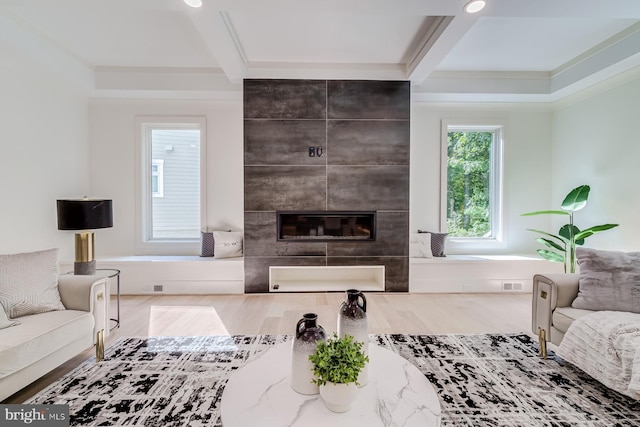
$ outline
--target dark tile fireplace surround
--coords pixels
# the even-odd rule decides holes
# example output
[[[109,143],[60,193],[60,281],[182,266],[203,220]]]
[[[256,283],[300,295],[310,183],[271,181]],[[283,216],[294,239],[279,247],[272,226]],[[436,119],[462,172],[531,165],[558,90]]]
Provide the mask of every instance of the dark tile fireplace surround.
[[[245,292],[267,292],[269,288],[269,266],[312,266],[385,265],[385,290],[389,292],[408,291],[409,156],[410,112],[410,85],[404,81],[245,80],[244,88],[244,222]],[[278,226],[283,214],[303,214],[303,222],[312,222],[314,226],[287,227],[302,236],[283,238]],[[371,235],[364,237],[367,227],[349,228],[347,224],[365,220],[347,219],[349,213],[353,217],[362,214],[373,215]],[[318,226],[317,217],[329,217],[328,223]]]

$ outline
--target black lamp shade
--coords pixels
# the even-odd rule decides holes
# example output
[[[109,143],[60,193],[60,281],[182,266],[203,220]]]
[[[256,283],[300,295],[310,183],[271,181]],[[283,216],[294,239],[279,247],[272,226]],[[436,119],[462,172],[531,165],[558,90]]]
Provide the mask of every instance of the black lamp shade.
[[[112,200],[79,199],[81,200],[57,200],[57,208],[58,230],[87,230],[113,227]]]

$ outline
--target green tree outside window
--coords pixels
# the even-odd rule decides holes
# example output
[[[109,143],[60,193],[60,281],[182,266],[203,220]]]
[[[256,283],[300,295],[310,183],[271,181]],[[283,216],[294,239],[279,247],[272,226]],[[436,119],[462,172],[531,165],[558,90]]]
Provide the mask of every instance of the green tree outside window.
[[[491,182],[492,146],[494,142],[494,133],[490,131],[455,131],[448,131],[447,205],[446,209],[447,217],[447,230],[450,237],[491,237],[493,233],[491,227]]]

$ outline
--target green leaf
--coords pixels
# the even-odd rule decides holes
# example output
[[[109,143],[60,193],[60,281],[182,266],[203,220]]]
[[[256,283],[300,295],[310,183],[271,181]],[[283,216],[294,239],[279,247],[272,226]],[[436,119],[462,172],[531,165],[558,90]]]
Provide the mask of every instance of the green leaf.
[[[563,215],[569,215],[569,213],[565,211],[557,210],[544,210],[540,211],[537,211],[525,213],[521,214],[521,216],[530,216],[546,214]]]
[[[581,231],[575,235],[576,240],[577,239],[585,239],[590,236],[599,232],[608,230],[615,227],[619,225],[620,224],[604,224],[602,225],[593,226]]]
[[[536,241],[545,245],[548,247],[556,249],[564,253],[565,249],[565,248],[552,241],[548,239],[542,238],[537,238]]]
[[[562,237],[555,235],[551,234],[547,232],[535,229],[527,229],[527,231],[529,231],[541,234],[555,239],[564,244],[565,243],[566,243],[564,239]]]
[[[559,229],[559,234],[569,242],[573,241],[577,245],[584,245],[584,239],[577,239],[576,236],[580,233],[580,229],[574,225],[573,226],[569,224],[566,224]]]
[[[543,249],[538,249],[537,252],[539,255],[545,259],[553,262],[557,262],[564,263],[565,259],[563,255],[550,251]]]
[[[561,205],[561,207],[563,210],[572,212],[580,210],[586,206],[589,194],[590,188],[588,185],[583,185],[574,189],[566,196]]]

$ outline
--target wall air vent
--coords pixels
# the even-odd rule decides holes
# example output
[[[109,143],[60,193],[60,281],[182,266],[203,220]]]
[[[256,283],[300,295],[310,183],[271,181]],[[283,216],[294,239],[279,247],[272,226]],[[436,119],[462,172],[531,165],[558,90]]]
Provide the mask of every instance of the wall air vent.
[[[503,291],[522,291],[523,289],[523,283],[521,282],[504,282],[502,283],[503,287]]]

